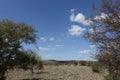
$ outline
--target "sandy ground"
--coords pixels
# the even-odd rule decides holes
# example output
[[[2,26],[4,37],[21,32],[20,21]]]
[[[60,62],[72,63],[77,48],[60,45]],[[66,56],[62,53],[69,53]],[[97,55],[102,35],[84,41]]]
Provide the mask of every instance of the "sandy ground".
[[[36,70],[34,74],[31,74],[31,72],[29,70],[25,71],[21,69],[17,69],[10,71],[9,71],[8,75],[7,80],[104,80],[103,75],[102,77],[102,73],[93,73],[90,67],[84,66],[71,66],[65,65],[63,66],[46,66],[45,65],[44,70],[37,71]]]

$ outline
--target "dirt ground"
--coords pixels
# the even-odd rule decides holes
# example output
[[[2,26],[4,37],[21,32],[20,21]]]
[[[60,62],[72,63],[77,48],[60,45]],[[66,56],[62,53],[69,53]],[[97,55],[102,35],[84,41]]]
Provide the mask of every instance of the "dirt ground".
[[[34,74],[31,74],[30,70],[25,71],[21,69],[16,69],[8,72],[8,75],[7,80],[104,80],[103,74],[101,73],[93,73],[90,67],[84,66],[72,66],[64,65],[62,66],[46,66],[45,65],[44,70],[36,70]]]

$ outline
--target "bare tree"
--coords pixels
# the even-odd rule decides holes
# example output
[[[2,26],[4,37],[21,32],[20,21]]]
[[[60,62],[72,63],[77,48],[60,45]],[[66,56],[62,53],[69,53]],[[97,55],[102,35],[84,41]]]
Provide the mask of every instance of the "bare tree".
[[[85,34],[85,38],[86,38],[90,41],[97,46],[98,51],[98,55],[97,53],[96,57],[100,63],[101,62],[108,70],[109,71],[109,75],[110,75],[112,80],[120,80],[120,0],[103,0],[100,6],[96,8],[94,8],[94,15],[90,18],[92,22],[91,27],[91,29]]]

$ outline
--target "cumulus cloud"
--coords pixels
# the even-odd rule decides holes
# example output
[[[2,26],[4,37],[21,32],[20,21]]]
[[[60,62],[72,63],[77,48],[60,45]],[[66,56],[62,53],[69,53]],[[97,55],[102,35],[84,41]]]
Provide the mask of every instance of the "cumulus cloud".
[[[78,36],[82,34],[86,29],[81,27],[77,25],[72,25],[70,29],[68,31],[70,35],[74,36]]]
[[[40,40],[43,41],[54,41],[55,39],[55,37],[40,37]]]
[[[70,11],[71,11],[70,19],[72,22],[76,22],[80,23],[84,25],[89,25],[93,22],[91,20],[87,19],[86,18],[82,13],[79,13],[75,15],[75,9],[71,9]]]

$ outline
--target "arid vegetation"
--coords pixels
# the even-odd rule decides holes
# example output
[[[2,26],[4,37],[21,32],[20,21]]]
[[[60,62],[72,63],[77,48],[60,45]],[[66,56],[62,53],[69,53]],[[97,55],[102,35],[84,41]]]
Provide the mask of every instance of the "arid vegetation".
[[[86,66],[82,66],[66,65],[57,65],[59,66],[55,65],[46,65],[43,70],[37,70],[33,71],[36,73],[32,74],[31,73],[29,70],[25,71],[20,69],[16,69],[12,71],[9,71],[7,80],[104,80],[104,75],[103,71],[102,73],[96,73],[92,71],[91,67]]]
[[[22,47],[26,44],[35,44],[37,36],[36,35],[36,30],[30,25],[28,25],[24,23],[17,23],[13,21],[9,20],[4,20],[0,21],[0,80],[51,80],[120,80],[120,0],[102,0],[102,2],[100,6],[94,7],[94,12],[91,18],[87,18],[86,20],[91,22],[91,26],[88,31],[84,34],[84,38],[88,39],[92,44],[96,46],[97,50],[97,52],[94,57],[96,61],[57,61],[53,60],[43,61],[41,59],[34,50],[27,50]],[[41,48],[48,51],[50,50],[47,48]],[[77,26],[78,30],[82,29]],[[54,40],[55,39],[51,39],[50,41]],[[85,20],[84,18],[83,21]]]

